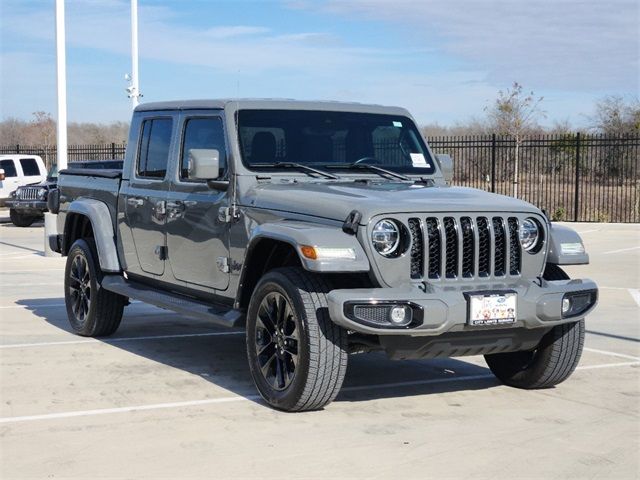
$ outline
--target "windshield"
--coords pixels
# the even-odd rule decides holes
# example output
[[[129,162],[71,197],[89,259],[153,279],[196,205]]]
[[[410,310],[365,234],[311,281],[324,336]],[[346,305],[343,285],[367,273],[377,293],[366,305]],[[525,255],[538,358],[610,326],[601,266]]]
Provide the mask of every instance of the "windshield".
[[[370,165],[404,174],[427,175],[434,172],[434,166],[424,142],[413,122],[408,117],[365,113],[295,110],[240,110],[238,116],[239,141],[244,164],[251,169],[284,169],[284,163],[295,163],[322,169],[349,170],[356,164],[363,167]],[[358,175],[367,169],[361,168]]]
[[[47,179],[52,180],[53,180],[57,179],[58,175],[58,171],[57,164],[54,164],[50,169],[47,175]]]

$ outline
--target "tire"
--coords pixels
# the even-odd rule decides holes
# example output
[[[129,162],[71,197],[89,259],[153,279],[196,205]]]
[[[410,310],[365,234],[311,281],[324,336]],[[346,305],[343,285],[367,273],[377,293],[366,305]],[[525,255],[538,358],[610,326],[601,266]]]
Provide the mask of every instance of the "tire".
[[[544,336],[534,351],[523,351],[497,354],[485,355],[485,359],[489,367],[496,377],[504,384],[518,388],[529,389],[537,389],[550,388],[563,382],[572,374],[579,362],[584,345],[585,331],[584,318],[575,322],[555,326]],[[547,264],[543,277],[547,280],[564,280],[569,279],[568,275],[557,265]]]
[[[328,311],[326,295],[329,291],[328,285],[321,276],[309,273],[297,267],[288,267],[269,271],[259,282],[254,291],[249,306],[246,325],[247,331],[246,339],[250,371],[259,393],[270,406],[283,411],[307,411],[321,409],[335,399],[342,385],[347,367],[347,335],[345,330],[331,321]],[[271,322],[270,318],[275,318],[275,322]]]
[[[13,224],[17,227],[28,227],[32,225],[36,221],[37,217],[35,216],[26,215],[18,213],[15,209],[10,209],[10,219]]]
[[[93,238],[76,240],[69,251],[66,264],[64,285],[66,310],[70,324],[75,333],[82,336],[98,337],[111,335],[117,330],[120,324],[127,298],[121,295],[106,290],[100,287],[102,273],[99,267],[97,252]]]

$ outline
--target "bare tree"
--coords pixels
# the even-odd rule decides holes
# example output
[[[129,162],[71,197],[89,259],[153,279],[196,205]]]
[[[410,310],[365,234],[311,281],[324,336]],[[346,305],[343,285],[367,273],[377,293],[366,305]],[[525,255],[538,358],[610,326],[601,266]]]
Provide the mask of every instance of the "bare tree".
[[[33,143],[42,145],[44,150],[45,163],[48,169],[50,166],[50,155],[52,147],[56,144],[56,123],[51,114],[43,111],[38,111],[33,113],[33,118],[30,124],[31,136]]]
[[[595,106],[595,112],[589,119],[593,130],[609,135],[636,136],[640,133],[640,99],[637,98],[628,100],[621,96],[617,95],[611,95],[603,98],[598,101]]]
[[[511,88],[504,91],[500,90],[497,98],[492,106],[487,108],[489,118],[494,128],[498,133],[510,136],[515,141],[514,164],[513,196],[518,198],[519,160],[520,148],[524,138],[536,125],[537,118],[545,114],[539,107],[544,97],[536,97],[534,92],[524,93],[522,85],[515,81]]]

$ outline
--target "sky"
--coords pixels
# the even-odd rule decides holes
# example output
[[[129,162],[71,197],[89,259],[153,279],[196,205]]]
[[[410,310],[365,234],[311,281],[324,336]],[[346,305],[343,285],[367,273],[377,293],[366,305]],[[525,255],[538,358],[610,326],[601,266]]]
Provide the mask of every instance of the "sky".
[[[410,110],[419,123],[449,125],[482,116],[499,91],[517,81],[543,98],[544,125],[565,120],[578,127],[587,125],[597,99],[613,94],[635,99],[640,93],[640,2],[634,0],[324,0],[312,1],[139,0],[140,83],[143,102],[192,98],[254,97],[335,100],[404,106]],[[106,122],[130,119],[132,102],[126,97],[124,75],[130,71],[130,0],[66,0],[68,115],[70,121]],[[0,117],[30,118],[33,111],[56,112],[54,0],[0,0]]]

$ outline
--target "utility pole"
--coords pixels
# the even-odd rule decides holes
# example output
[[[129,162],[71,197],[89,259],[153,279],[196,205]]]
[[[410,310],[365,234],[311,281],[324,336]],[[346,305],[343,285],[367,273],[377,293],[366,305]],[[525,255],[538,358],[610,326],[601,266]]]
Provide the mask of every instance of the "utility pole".
[[[56,55],[57,77],[57,161],[58,171],[67,168],[67,116],[66,83],[66,63],[65,40],[65,9],[64,0],[56,0],[55,26],[56,28]]]
[[[132,110],[139,104],[139,99],[142,95],[139,89],[138,49],[138,15],[137,0],[131,0],[131,47],[132,69],[131,75],[125,77],[130,83],[127,89],[128,95],[132,100]]]

